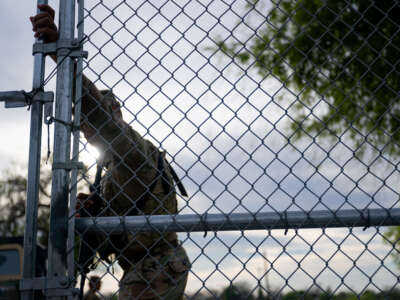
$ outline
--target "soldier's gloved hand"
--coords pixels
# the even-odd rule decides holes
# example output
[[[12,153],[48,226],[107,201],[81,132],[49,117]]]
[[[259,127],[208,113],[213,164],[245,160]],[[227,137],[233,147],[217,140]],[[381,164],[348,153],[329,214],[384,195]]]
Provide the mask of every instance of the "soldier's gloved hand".
[[[55,12],[49,5],[43,4],[42,5],[38,5],[38,7],[41,11],[40,13],[34,16],[30,17],[30,20],[32,24],[32,30],[35,32],[34,37],[43,39],[44,43],[56,42],[58,38],[58,32],[57,27],[54,22]]]
[[[101,212],[103,208],[103,201],[101,197],[96,193],[95,192],[90,194],[80,193],[77,196],[76,213],[75,217],[93,217],[98,216]]]
[[[93,206],[94,202],[91,196],[93,196],[90,194],[80,193],[77,195],[76,212],[75,217],[79,217],[84,216],[88,213],[83,212],[85,211],[83,210],[90,210],[90,207]],[[83,208],[82,210],[80,209]]]

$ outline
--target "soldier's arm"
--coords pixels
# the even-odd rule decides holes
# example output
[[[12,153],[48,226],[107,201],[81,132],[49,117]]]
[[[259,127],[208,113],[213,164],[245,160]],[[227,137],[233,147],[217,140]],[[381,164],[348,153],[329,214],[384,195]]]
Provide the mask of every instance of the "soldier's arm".
[[[92,81],[82,74],[82,82],[83,86],[82,93],[82,99],[77,99],[77,101],[81,101],[81,106],[83,126],[83,131],[86,130],[93,137],[89,139],[89,142],[94,143],[104,149],[114,142],[115,137],[120,135],[123,128],[127,126],[120,117],[117,121],[113,116],[112,108],[107,101],[107,97],[114,97],[111,95],[105,95],[101,93]],[[54,22],[55,12],[49,5],[37,5],[41,12],[35,16],[29,17],[32,24],[32,29],[36,38],[40,38],[46,43],[56,42],[58,39],[58,32],[57,27]],[[57,64],[57,57],[53,55],[51,57]]]
[[[82,74],[82,82],[83,86],[81,99],[76,100],[81,102],[81,110],[82,114],[81,121],[81,130],[90,143],[98,147],[103,151],[109,150],[122,159],[127,165],[121,164],[120,167],[126,169],[126,165],[133,169],[140,167],[145,159],[153,153],[149,153],[146,145],[138,133],[130,129],[128,125],[123,121],[121,117],[116,118],[113,113],[113,108],[110,104],[110,97],[114,97],[111,93],[105,94],[98,90],[94,83]],[[37,5],[41,12],[34,16],[30,17],[35,38],[41,38],[45,43],[56,42],[58,38],[58,33],[57,28],[54,22],[55,11],[48,5]],[[52,56],[52,59],[57,63],[57,56]]]
[[[96,87],[87,77],[83,75],[82,111],[83,115],[88,117],[88,123],[98,127],[99,123],[103,123],[108,117],[107,109],[102,101],[103,97]],[[34,16],[30,17],[30,20],[32,24],[32,29],[34,32],[34,37],[42,39],[46,43],[56,42],[59,36],[57,27],[54,22],[55,12],[48,4],[37,5],[41,12]],[[51,54],[51,58],[57,63],[57,57]]]

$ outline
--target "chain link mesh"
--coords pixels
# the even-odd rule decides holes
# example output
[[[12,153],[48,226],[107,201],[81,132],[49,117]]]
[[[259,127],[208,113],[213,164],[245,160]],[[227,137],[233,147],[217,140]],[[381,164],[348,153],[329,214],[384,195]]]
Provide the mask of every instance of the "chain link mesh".
[[[398,140],[399,60],[393,49],[399,50],[399,21],[393,18],[393,10],[399,11],[399,1],[382,6],[376,1],[264,1],[184,0],[153,1],[85,0],[85,45],[90,57],[85,61],[82,105],[84,133],[80,141],[80,156],[88,169],[77,181],[82,193],[91,194],[88,187],[94,184],[97,160],[103,168],[100,199],[81,196],[81,216],[98,217],[172,214],[205,216],[212,213],[227,216],[242,213],[252,216],[262,213],[307,213],[326,211],[334,214],[346,210],[382,209],[389,213],[398,206],[399,197]],[[317,229],[290,228],[250,230],[244,225],[232,231],[206,230],[206,234],[182,230],[177,239],[166,230],[157,228],[143,236],[125,227],[122,233],[98,229],[98,236],[91,239],[88,232],[77,231],[80,241],[91,250],[87,261],[103,256],[88,276],[96,275],[102,286],[96,293],[101,299],[151,299],[177,299],[187,271],[188,277],[183,299],[397,299],[400,295],[397,288],[399,272],[398,227],[369,226],[369,220],[354,219],[351,227],[328,228],[334,217]],[[169,165],[175,170],[190,196],[182,196],[172,177]],[[98,96],[90,81],[100,90],[112,91]],[[91,209],[98,200],[102,206],[95,213]],[[158,150],[167,152],[161,164]],[[80,271],[84,265],[77,259],[75,268]],[[118,104],[122,112],[124,122],[118,116]],[[365,80],[372,85],[365,91]],[[180,251],[186,249],[188,260]]]

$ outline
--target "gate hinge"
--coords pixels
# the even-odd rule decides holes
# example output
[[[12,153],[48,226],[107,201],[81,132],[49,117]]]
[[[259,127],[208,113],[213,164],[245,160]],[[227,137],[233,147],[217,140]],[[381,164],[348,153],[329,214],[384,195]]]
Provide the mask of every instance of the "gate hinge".
[[[68,56],[74,58],[78,58],[82,57],[87,58],[88,56],[88,52],[83,50],[83,44],[77,39],[61,39],[56,42],[50,43],[46,43],[38,42],[33,44],[33,48],[32,53],[34,55],[37,53],[41,53],[45,55],[52,54],[59,56]]]
[[[5,108],[13,108],[29,106],[36,102],[40,102],[40,103],[44,104],[44,119],[45,121],[52,116],[53,110],[54,93],[50,91],[51,92],[46,92],[37,89],[30,92],[20,91],[12,91],[0,92],[0,102],[3,101],[5,102]]]
[[[79,294],[79,289],[74,288],[74,281],[67,277],[56,277],[52,278],[44,277],[39,277],[35,278],[24,278],[20,280],[20,290],[22,291],[43,290],[47,296],[75,296]]]

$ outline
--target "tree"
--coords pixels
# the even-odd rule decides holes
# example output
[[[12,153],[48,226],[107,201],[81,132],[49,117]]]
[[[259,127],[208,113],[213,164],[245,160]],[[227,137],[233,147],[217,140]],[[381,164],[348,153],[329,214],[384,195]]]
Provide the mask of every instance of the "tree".
[[[219,298],[221,299],[228,300],[242,300],[246,299],[247,300],[251,300],[255,299],[252,294],[253,292],[246,282],[241,282],[234,284],[230,285],[223,290]]]
[[[25,210],[27,181],[25,171],[19,170],[15,167],[14,171],[6,170],[0,180],[0,236],[23,236],[24,232]],[[42,168],[39,190],[38,218],[37,222],[38,234],[38,240],[43,246],[47,246],[48,240],[50,208],[49,202],[50,196],[51,172],[49,168]]]
[[[378,155],[386,154],[397,159],[400,154],[400,61],[398,54],[400,50],[400,5],[399,1],[355,0],[274,0],[267,16],[265,24],[256,30],[254,35],[235,40],[219,40],[219,48],[239,64],[246,65],[254,69],[263,77],[274,77],[282,82],[282,86],[296,94],[297,100],[292,106],[291,113],[290,136],[297,139],[307,135],[338,138],[343,141],[343,134],[353,141],[359,154],[363,155],[366,145],[370,145]],[[394,245],[400,245],[400,227],[395,227],[386,233],[386,238]],[[268,6],[262,1],[253,1],[253,8],[259,11]],[[393,255],[400,268],[400,256],[397,251]]]
[[[394,261],[400,270],[400,250],[396,250],[400,248],[400,226],[394,226],[389,228],[389,230],[384,233],[384,242],[390,244],[393,248],[391,255],[393,257]]]
[[[398,1],[344,0],[283,0],[271,1],[273,6],[267,14],[267,20],[261,28],[255,29],[254,35],[232,41],[228,39],[219,41],[219,48],[240,64],[247,64],[264,77],[273,76],[299,98],[294,105],[291,127],[294,138],[310,135],[332,137],[346,134],[359,146],[369,144],[379,152],[383,152],[396,156],[400,154],[400,66],[399,54],[400,46],[400,5]],[[263,1],[254,1],[254,7],[267,7]]]

